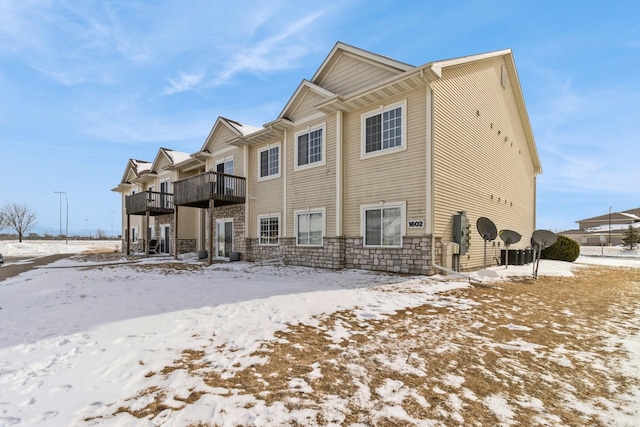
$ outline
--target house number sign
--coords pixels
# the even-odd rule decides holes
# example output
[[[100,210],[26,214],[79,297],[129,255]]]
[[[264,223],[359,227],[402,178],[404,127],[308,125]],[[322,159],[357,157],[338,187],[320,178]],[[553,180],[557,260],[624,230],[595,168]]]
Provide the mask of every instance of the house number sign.
[[[423,220],[409,220],[408,223],[408,228],[424,228],[425,221]]]

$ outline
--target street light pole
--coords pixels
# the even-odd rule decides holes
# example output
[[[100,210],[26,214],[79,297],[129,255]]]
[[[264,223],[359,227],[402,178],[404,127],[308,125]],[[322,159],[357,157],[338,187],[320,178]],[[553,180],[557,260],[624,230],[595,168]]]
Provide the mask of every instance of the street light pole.
[[[65,197],[66,203],[66,229],[65,233],[66,237],[66,243],[68,246],[68,231],[69,213],[69,209],[68,198]]]
[[[63,236],[62,235],[62,205],[61,201],[62,197],[62,194],[66,194],[66,192],[62,191],[55,191],[53,192],[59,194],[59,206],[60,216],[59,233],[59,237]]]
[[[608,226],[608,246],[611,246],[611,212],[612,208],[610,207],[609,207]]]

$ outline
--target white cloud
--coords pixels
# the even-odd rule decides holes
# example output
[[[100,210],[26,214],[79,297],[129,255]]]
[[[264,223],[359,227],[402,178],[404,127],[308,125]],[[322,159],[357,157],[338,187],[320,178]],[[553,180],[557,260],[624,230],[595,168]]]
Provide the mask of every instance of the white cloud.
[[[201,56],[202,62],[193,65],[213,70],[213,75],[202,72],[194,74],[181,72],[178,79],[168,78],[170,85],[162,90],[163,94],[168,95],[194,89],[199,86],[206,88],[218,86],[227,82],[235,76],[243,72],[256,73],[275,71],[294,67],[297,61],[309,52],[313,43],[307,39],[310,29],[326,12],[319,11],[309,14],[285,26],[276,25],[268,20],[275,10],[266,8],[257,12],[257,17],[252,14],[234,23],[239,29],[240,34],[235,37],[228,38],[224,43],[216,44],[210,54]],[[264,39],[255,41],[262,32]],[[271,34],[272,29],[280,30]],[[263,28],[268,24],[270,28]]]
[[[533,65],[531,69],[538,82],[534,102],[529,102],[529,109],[544,173],[539,177],[538,182],[541,190],[566,195],[570,194],[587,196],[617,194],[635,195],[636,191],[632,183],[640,181],[640,169],[624,166],[631,159],[639,155],[633,128],[640,111],[636,100],[640,93],[636,83],[622,81],[597,83],[586,76],[570,76],[565,72]]]
[[[164,89],[163,94],[171,94],[185,91],[190,89],[200,83],[203,77],[202,73],[198,74],[194,74],[180,73],[180,78],[176,80],[169,78],[170,86]]]
[[[318,11],[302,18],[287,26],[283,31],[252,45],[240,48],[229,60],[224,70],[209,82],[209,86],[216,86],[224,83],[237,74],[245,71],[254,72],[260,72],[286,69],[293,66],[294,62],[309,52],[309,44],[304,42],[304,37],[311,26],[323,15],[323,11]]]

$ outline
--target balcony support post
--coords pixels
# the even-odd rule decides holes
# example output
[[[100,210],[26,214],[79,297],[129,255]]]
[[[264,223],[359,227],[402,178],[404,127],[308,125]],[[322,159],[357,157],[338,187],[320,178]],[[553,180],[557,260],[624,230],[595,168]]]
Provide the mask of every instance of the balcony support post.
[[[174,255],[175,260],[178,260],[179,256],[178,234],[178,207],[176,204],[174,207]]]
[[[145,220],[145,235],[146,239],[142,241],[145,242],[145,257],[149,258],[149,239],[150,241],[149,225],[150,221],[149,220],[150,215],[149,210],[146,211]]]
[[[130,216],[131,215],[127,214],[127,218],[126,235],[126,255],[129,256],[130,254],[130,243],[131,239],[130,234],[131,234],[130,229]]]
[[[212,197],[209,201],[209,243],[208,260],[208,264],[211,265],[213,260],[213,251],[214,247],[213,242],[214,232],[213,228],[215,223],[213,218],[214,208],[214,200]]]

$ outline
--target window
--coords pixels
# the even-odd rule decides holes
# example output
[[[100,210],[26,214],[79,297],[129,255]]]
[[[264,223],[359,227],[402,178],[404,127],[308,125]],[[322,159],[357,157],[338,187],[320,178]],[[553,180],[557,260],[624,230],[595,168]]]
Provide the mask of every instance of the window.
[[[405,135],[404,137],[406,101],[401,104],[379,109],[379,112],[363,114],[362,119],[363,149],[363,157],[366,156],[385,152],[387,150],[401,149],[405,147]]]
[[[275,178],[280,176],[280,144],[268,146],[259,151],[259,179]]]
[[[296,224],[296,244],[302,246],[323,246],[324,224],[324,209],[320,210],[309,210],[302,212],[296,212],[295,216]]]
[[[230,177],[218,177],[218,185],[217,190],[219,194],[223,194],[232,195],[235,187],[234,182],[235,184],[234,178]],[[233,157],[229,157],[225,159],[216,163],[216,172],[223,173],[229,175],[233,175],[234,171],[234,164]]]
[[[372,207],[363,207],[363,233],[365,246],[377,246],[398,247],[402,245],[403,222],[403,215],[404,205],[396,206]]]
[[[325,127],[324,124],[320,127],[304,131],[296,134],[295,140],[296,140],[295,152],[296,162],[296,169],[305,167],[325,164],[324,157],[325,146],[324,141]]]
[[[279,245],[279,229],[280,215],[265,215],[258,217],[259,235],[259,245]]]
[[[216,171],[219,172],[227,174],[234,174],[234,164],[233,157],[230,157],[223,160],[216,162]]]
[[[170,194],[171,188],[170,182],[171,181],[167,180],[166,181],[162,181],[160,184],[161,202],[161,207],[166,208],[171,208],[171,198],[166,195]]]

